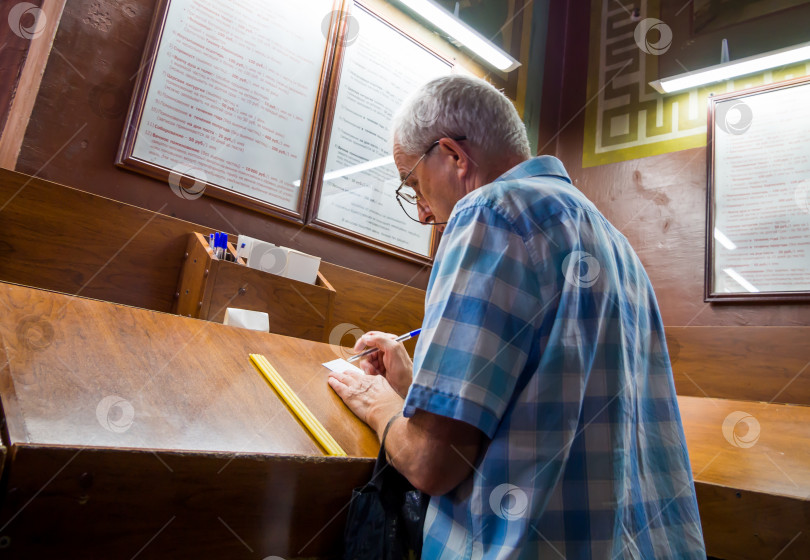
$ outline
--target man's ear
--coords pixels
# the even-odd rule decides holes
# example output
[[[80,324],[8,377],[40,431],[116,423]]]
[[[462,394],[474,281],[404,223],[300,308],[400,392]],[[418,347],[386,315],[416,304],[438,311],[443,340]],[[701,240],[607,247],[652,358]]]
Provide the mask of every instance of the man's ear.
[[[467,173],[474,172],[477,166],[468,152],[463,149],[462,141],[458,141],[448,137],[439,140],[438,148],[441,154],[447,157],[451,157],[460,172]]]

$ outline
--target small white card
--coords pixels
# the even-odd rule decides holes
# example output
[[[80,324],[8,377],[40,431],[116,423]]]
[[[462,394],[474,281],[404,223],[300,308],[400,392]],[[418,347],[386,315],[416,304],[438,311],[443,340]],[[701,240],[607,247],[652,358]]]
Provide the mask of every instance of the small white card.
[[[227,325],[265,332],[269,332],[269,313],[235,308],[226,308],[223,324]]]
[[[356,366],[343,359],[337,359],[321,364],[332,371],[339,373],[345,373],[346,371],[350,371],[356,373],[364,373],[361,369]]]
[[[311,284],[315,284],[321,259],[295,250],[289,250],[286,270],[284,276],[291,279]]]

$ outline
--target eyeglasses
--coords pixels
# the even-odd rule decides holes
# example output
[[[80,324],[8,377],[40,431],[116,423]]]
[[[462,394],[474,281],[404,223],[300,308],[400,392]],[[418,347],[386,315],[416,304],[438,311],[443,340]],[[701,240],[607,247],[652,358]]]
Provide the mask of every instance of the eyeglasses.
[[[417,167],[425,158],[439,143],[441,139],[438,139],[429,146],[402,180],[395,192],[398,203],[408,218],[424,225],[436,226],[445,224],[448,222],[425,222],[411,216],[407,208],[417,205],[421,197],[416,194],[406,183]],[[452,138],[453,140],[458,141],[466,140],[466,136],[461,136]],[[403,205],[403,201],[411,206],[408,207]]]

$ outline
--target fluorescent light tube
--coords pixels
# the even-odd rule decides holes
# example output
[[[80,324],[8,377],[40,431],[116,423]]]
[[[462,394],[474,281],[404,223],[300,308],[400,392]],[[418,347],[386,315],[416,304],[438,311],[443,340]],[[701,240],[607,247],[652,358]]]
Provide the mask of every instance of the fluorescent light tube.
[[[810,42],[782,49],[721,64],[655,81],[648,84],[662,94],[675,92],[693,88],[708,84],[731,79],[737,77],[788,65],[810,59]]]
[[[508,54],[494,45],[484,37],[440,6],[429,0],[400,0],[400,2],[436,26],[494,67],[504,72],[508,72],[518,67],[520,63]]]
[[[714,231],[714,238],[723,245],[726,249],[730,250],[734,250],[737,248],[736,244],[731,241],[726,235],[722,233],[719,229],[715,228]]]
[[[327,173],[323,177],[324,182],[336,179],[337,178],[369,170],[378,167],[394,163],[394,159],[393,156],[387,156],[385,157],[376,159],[352,166]]]
[[[749,292],[756,293],[760,291],[735,270],[731,268],[726,268],[722,270],[732,278],[744,288]]]
[[[390,164],[394,164],[394,160],[393,156],[387,156],[385,157],[376,159],[352,166],[336,170],[325,174],[323,178],[323,182],[330,181],[340,177],[357,173],[378,167]],[[295,187],[299,187],[301,183],[301,180],[297,180],[292,182]]]

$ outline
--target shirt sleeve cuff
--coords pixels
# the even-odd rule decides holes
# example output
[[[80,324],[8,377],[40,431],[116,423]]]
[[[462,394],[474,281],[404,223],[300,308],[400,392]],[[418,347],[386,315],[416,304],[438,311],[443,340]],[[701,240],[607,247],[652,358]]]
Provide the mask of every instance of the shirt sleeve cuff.
[[[492,439],[498,426],[499,421],[493,413],[479,404],[456,395],[443,392],[423,386],[414,384],[410,388],[405,403],[403,415],[408,418],[412,417],[417,409],[465,422],[482,431],[488,438]]]

